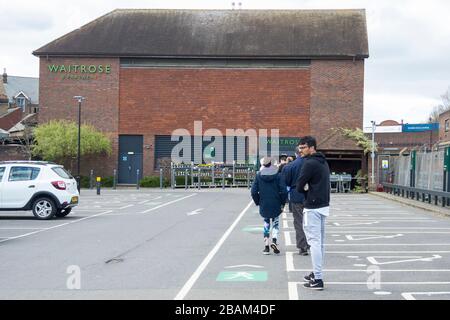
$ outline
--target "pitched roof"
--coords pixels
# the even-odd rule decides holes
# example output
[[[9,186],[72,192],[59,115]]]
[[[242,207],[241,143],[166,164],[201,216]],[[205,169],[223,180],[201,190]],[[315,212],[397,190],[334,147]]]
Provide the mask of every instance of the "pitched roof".
[[[27,97],[31,99],[32,104],[39,104],[39,78],[28,77],[12,76],[8,75],[7,83],[3,83],[4,89],[7,96],[10,102],[13,102],[13,98],[17,96],[20,92],[24,93]]]
[[[328,57],[343,58],[368,58],[368,46],[365,10],[189,10],[117,9],[55,40],[33,52],[36,56],[47,55],[145,57],[277,57],[321,58]]]

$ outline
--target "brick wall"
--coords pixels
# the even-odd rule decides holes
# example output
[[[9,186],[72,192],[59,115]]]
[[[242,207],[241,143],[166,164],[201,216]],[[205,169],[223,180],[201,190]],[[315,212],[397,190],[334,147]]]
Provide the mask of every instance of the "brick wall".
[[[40,104],[39,120],[41,124],[53,119],[66,119],[78,122],[78,103],[73,97],[79,95],[83,95],[86,99],[82,104],[82,123],[91,124],[107,134],[112,138],[113,154],[109,157],[102,157],[97,161],[81,162],[82,175],[86,175],[93,166],[100,175],[111,175],[117,164],[118,154],[118,134],[119,78],[120,68],[119,59],[93,58],[65,58],[53,57],[49,58],[41,57],[40,62],[40,84],[39,88]],[[66,73],[54,73],[49,71],[48,65],[111,65],[111,73],[91,73],[92,79],[87,80],[77,79],[63,79],[62,76]],[[72,75],[86,75],[86,74],[78,72]]]
[[[347,140],[339,136],[332,133],[331,128],[345,127],[348,128],[362,128],[363,124],[364,69],[364,61],[331,61],[313,60],[311,67],[311,134],[317,138],[319,149],[346,150],[360,150],[353,141]]]
[[[441,140],[441,142],[446,142],[450,141],[450,131],[446,131],[445,128],[445,121],[448,120],[450,121],[450,110],[439,115],[439,140]]]
[[[28,160],[28,158],[24,152],[22,152],[22,150],[20,146],[12,145],[0,145],[0,161],[4,161],[23,160]]]
[[[144,149],[144,175],[153,174],[154,148],[154,135],[166,135],[178,128],[186,128],[192,133],[194,121],[203,121],[203,130],[214,128],[221,130],[225,134],[225,129],[280,129],[280,136],[300,136],[309,133],[310,73],[309,69],[284,70],[278,69],[253,70],[243,69],[133,69],[122,68],[120,74],[120,119],[119,130],[121,134],[144,134],[144,144],[150,145],[150,149]]]

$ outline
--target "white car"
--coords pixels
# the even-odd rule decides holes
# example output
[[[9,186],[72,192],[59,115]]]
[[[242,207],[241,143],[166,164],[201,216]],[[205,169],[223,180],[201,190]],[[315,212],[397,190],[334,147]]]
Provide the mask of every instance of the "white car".
[[[0,211],[14,211],[31,210],[36,218],[41,219],[50,219],[54,217],[63,217],[69,214],[74,206],[78,205],[79,199],[79,194],[76,181],[62,166],[50,162],[32,161],[5,161],[0,163]]]

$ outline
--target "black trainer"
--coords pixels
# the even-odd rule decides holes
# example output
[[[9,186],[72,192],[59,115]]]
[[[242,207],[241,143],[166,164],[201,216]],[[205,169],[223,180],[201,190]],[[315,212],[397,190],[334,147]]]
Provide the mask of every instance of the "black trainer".
[[[275,254],[280,254],[280,251],[277,246],[276,242],[273,242],[271,245],[271,247],[273,250]]]
[[[299,255],[303,256],[307,256],[309,255],[308,250],[302,249],[299,250]]]
[[[324,288],[324,284],[322,280],[320,279],[312,279],[312,280],[304,284],[303,286],[306,288],[314,290],[323,290]]]
[[[265,255],[269,255],[270,253],[270,251],[269,246],[265,246],[265,249],[261,252]]]
[[[303,281],[305,282],[309,282],[315,278],[314,275],[314,274],[312,271],[310,274],[303,277]]]

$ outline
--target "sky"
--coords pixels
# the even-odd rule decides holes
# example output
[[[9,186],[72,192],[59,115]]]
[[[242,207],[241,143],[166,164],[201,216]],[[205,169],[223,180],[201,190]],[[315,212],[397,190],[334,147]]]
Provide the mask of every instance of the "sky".
[[[0,28],[0,72],[5,67],[9,75],[38,77],[39,71],[38,58],[32,55],[32,51],[116,8],[195,9],[232,9],[232,2],[241,3],[241,9],[366,9],[370,57],[365,61],[364,126],[370,126],[370,121],[380,122],[389,119],[411,123],[418,123],[427,121],[431,109],[442,102],[440,96],[450,89],[450,25],[447,20],[450,9],[450,1],[446,0],[312,0],[229,0],[190,1],[100,0],[57,1],[53,0],[26,1],[22,0],[0,0],[1,23]]]

